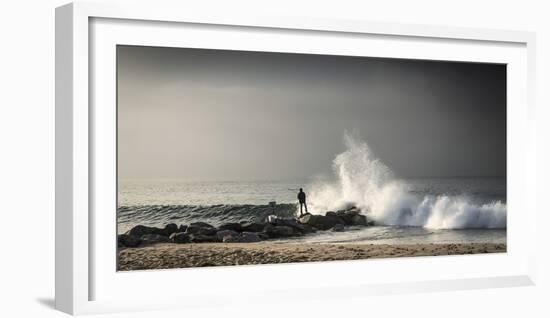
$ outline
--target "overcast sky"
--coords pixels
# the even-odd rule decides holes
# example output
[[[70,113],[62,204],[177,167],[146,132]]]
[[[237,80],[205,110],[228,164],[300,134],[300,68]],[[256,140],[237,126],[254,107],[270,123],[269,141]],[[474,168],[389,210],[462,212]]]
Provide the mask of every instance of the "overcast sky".
[[[189,180],[279,180],[310,177],[330,173],[332,161],[336,155],[344,150],[343,135],[346,130],[358,132],[382,161],[400,177],[495,176],[506,176],[506,65],[439,62],[353,57],[192,49],[119,46],[117,54],[118,64],[118,173],[121,178],[177,178]]]

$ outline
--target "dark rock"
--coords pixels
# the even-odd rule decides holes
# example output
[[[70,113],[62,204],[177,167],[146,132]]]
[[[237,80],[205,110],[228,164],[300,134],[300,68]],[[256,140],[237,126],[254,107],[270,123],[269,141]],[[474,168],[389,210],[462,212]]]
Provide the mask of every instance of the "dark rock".
[[[296,235],[295,231],[292,227],[283,225],[277,226],[270,224],[269,224],[265,226],[264,233],[265,233],[271,238],[275,238],[288,237]]]
[[[351,213],[346,213],[346,211],[339,211],[335,213],[337,214],[336,215],[342,219],[345,223],[347,225],[352,225],[353,223],[352,219],[355,214]]]
[[[264,223],[248,222],[244,222],[246,223],[241,223],[241,230],[244,232],[261,232],[263,231],[266,224]]]
[[[244,232],[240,234],[242,235],[234,236],[227,236],[223,238],[223,242],[230,243],[250,243],[259,242],[262,240],[259,235],[258,233],[252,232]]]
[[[218,241],[223,242],[225,237],[234,237],[239,236],[239,233],[233,230],[221,230],[216,233],[216,238],[217,236]]]
[[[332,229],[332,231],[339,232],[341,232],[345,230],[345,226],[341,224],[336,224]]]
[[[354,207],[351,208],[343,210],[338,210],[336,213],[340,215],[340,214],[344,213],[345,214],[351,214],[353,215],[360,214],[360,210],[358,208]]]
[[[243,231],[240,223],[226,223],[218,227],[218,230],[229,230],[239,232]]]
[[[307,230],[304,225],[303,225],[299,223],[294,219],[283,219],[279,218],[272,221],[270,224],[277,226],[287,226],[292,228],[297,232],[303,233],[307,232]]]
[[[259,235],[258,233],[252,232],[242,232],[240,237],[242,241],[243,242],[248,243],[259,242],[262,240]]]
[[[334,217],[339,217],[338,213],[333,211],[329,211],[325,213],[325,216]]]
[[[295,219],[290,219],[276,218],[278,219],[274,219],[269,222],[269,225],[278,226],[287,226],[293,228],[294,232],[303,234],[312,233],[316,231],[316,229],[306,224],[303,224],[299,222]]]
[[[353,225],[353,219],[352,221],[353,216],[348,215],[344,215],[339,217],[344,221],[346,225]]]
[[[303,226],[304,230],[302,233],[305,234],[309,234],[317,232],[317,229],[316,228],[306,224],[301,225]]]
[[[375,224],[375,222],[371,220],[372,221],[367,221],[367,226],[374,226]]]
[[[176,232],[178,233],[174,233],[169,237],[171,242],[176,243],[188,243],[191,241],[189,235],[183,232]]]
[[[190,241],[194,243],[200,243],[213,242],[217,242],[217,237],[214,235],[208,235],[196,234],[192,234],[188,237],[190,237]]]
[[[286,222],[292,220],[290,219],[277,218],[273,218],[267,222],[267,223],[275,226],[280,225],[286,225]]]
[[[227,236],[222,239],[223,244],[224,243],[240,243],[240,236]]]
[[[186,225],[182,225],[184,224],[180,225],[177,232],[186,232],[188,226]]]
[[[266,235],[268,235],[267,233],[272,230],[272,228],[276,225],[273,225],[269,223],[267,223],[264,228],[262,232],[260,232]]]
[[[190,223],[190,227],[191,226],[206,228],[213,228],[215,227],[205,222],[192,222],[194,223]]]
[[[157,234],[162,235],[162,233],[163,229],[141,225],[137,225],[127,232],[125,233],[132,236],[140,237],[144,235],[151,234]]]
[[[367,221],[366,216],[362,215],[354,215],[352,219],[352,224],[354,225],[367,226]]]
[[[299,219],[299,222],[316,228],[322,230],[326,230],[331,229],[334,225],[339,224],[345,224],[345,222],[340,218],[336,216],[330,216],[332,215],[327,216],[317,215],[306,214]]]
[[[203,224],[202,223],[204,222],[198,222],[196,223],[191,223],[187,228],[185,232],[185,233],[189,234],[198,235],[202,235],[211,236],[216,234],[217,230],[217,229],[211,226],[202,226]],[[197,224],[200,223],[202,224]]]
[[[146,245],[160,243],[165,243],[170,241],[168,237],[163,235],[155,234],[146,234],[142,236],[141,237],[141,245]]]
[[[357,209],[358,208],[354,208],[352,209],[347,210],[344,212],[348,215],[357,215],[361,214],[361,210]]]
[[[126,234],[120,234],[117,239],[119,246],[124,247],[138,247],[141,242],[141,238]]]
[[[330,212],[330,211],[326,213],[325,217],[331,219],[336,224],[346,224],[345,220],[339,216],[336,212]]]
[[[261,240],[266,240],[270,238],[269,235],[268,235],[264,232],[261,232],[257,233]]]
[[[178,228],[177,224],[171,223],[169,224],[167,224],[162,231],[162,235],[164,235],[168,237],[172,234],[178,232]]]

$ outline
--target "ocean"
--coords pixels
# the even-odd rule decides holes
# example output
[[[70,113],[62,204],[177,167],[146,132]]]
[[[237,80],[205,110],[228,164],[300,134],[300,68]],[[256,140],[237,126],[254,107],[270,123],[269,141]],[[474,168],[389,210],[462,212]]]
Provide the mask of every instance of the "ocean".
[[[161,227],[169,223],[184,224],[201,221],[217,226],[227,222],[252,221],[263,221],[271,214],[286,218],[296,216],[299,210],[296,197],[298,190],[301,186],[308,196],[309,213],[323,214],[327,211],[356,206],[377,223],[375,227],[357,228],[342,232],[324,231],[302,237],[277,241],[283,243],[300,242],[323,243],[413,244],[418,243],[506,243],[506,178],[469,177],[465,178],[430,178],[400,179],[393,176],[368,175],[362,176],[355,173],[352,178],[340,169],[337,177],[331,180],[243,181],[207,181],[195,182],[165,179],[120,179],[118,186],[118,232],[123,233],[138,224]],[[276,206],[268,205],[275,200]]]

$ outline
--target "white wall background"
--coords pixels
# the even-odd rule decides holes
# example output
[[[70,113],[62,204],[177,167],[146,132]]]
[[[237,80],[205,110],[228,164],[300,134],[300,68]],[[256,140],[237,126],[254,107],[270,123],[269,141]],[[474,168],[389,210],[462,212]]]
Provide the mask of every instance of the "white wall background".
[[[0,239],[0,317],[60,317],[64,315],[53,310],[54,282],[54,8],[67,2],[58,0],[4,1],[0,2],[0,79]],[[537,96],[540,139],[538,143],[539,207],[541,228],[550,222],[545,196],[548,188],[545,180],[550,180],[550,124],[549,96],[545,92],[550,85],[550,12],[546,1],[462,0],[458,1],[416,0],[355,1],[345,0],[323,2],[319,0],[211,1],[188,1],[189,9],[206,8],[228,13],[245,11],[250,13],[269,12],[297,16],[308,16],[443,25],[536,31],[538,35],[537,62],[538,91]],[[319,303],[312,302],[266,308],[252,305],[248,308],[218,308],[176,312],[119,314],[112,317],[155,317],[163,315],[211,317],[216,316],[271,317],[344,316],[391,317],[395,316],[450,317],[482,316],[499,317],[549,317],[550,276],[549,233],[540,233],[539,273],[536,287],[506,289],[374,297]]]

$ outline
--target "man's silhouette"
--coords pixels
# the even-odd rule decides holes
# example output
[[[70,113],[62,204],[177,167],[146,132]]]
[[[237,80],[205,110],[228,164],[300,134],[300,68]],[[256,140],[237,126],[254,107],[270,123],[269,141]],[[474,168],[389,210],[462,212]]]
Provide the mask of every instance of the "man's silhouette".
[[[302,216],[303,215],[302,210],[302,206],[305,206],[305,210],[307,214],[308,213],[306,201],[306,194],[304,193],[302,188],[301,187],[297,196],[298,199],[300,204],[300,216]]]

